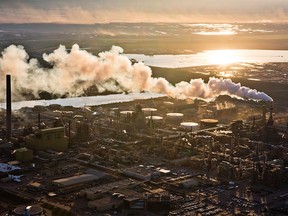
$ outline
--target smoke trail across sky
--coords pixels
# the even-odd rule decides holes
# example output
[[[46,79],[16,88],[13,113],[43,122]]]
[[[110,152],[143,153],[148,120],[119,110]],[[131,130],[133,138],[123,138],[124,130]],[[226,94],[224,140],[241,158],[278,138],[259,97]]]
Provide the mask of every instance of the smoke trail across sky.
[[[213,99],[220,95],[229,95],[233,97],[256,100],[272,101],[272,98],[262,92],[243,86],[239,83],[236,84],[229,79],[210,78],[207,84],[203,79],[193,79],[189,82],[182,81],[174,86],[168,82],[165,78],[156,78],[152,77],[152,69],[141,62],[132,64],[128,57],[121,55],[123,49],[117,46],[113,46],[110,51],[98,53],[98,56],[93,55],[85,50],[81,50],[77,44],[74,44],[70,52],[67,51],[65,46],[61,45],[51,53],[43,55],[43,59],[52,65],[52,68],[45,68],[41,67],[37,59],[30,59],[23,46],[19,46],[11,45],[4,50],[0,59],[0,73],[1,79],[0,92],[0,99],[4,99],[4,78],[5,74],[11,74],[13,79],[13,95],[15,100],[21,100],[21,93],[26,92],[33,94],[35,97],[39,97],[39,92],[44,91],[58,95],[78,96],[82,94],[91,86],[96,86],[100,92],[106,90],[114,92],[139,92],[143,91],[168,94],[168,96],[182,99],[191,98]]]

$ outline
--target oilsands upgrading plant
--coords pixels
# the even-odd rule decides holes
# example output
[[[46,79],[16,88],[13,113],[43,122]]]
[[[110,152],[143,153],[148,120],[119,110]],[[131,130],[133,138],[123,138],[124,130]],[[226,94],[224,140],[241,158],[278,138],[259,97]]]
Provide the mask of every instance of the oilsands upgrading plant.
[[[288,215],[288,135],[287,112],[273,107],[271,103],[237,100],[223,95],[212,102],[206,102],[202,100],[178,100],[165,97],[97,106],[76,108],[71,106],[50,105],[14,110],[11,106],[11,77],[7,75],[7,94],[6,109],[1,109],[0,114],[1,129],[0,134],[0,189],[0,214],[17,215],[101,215],[105,214],[118,215],[262,215]]]

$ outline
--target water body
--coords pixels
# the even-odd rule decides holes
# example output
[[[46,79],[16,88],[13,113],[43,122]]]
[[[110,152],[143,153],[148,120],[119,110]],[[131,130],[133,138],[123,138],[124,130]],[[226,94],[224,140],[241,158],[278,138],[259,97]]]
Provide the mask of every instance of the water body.
[[[197,53],[193,54],[169,55],[155,55],[133,54],[125,54],[128,58],[143,62],[147,65],[152,66],[166,68],[180,68],[196,66],[217,65],[224,65],[236,63],[269,63],[288,62],[288,50],[248,50],[245,49],[241,50],[210,50]]]
[[[23,107],[33,107],[38,105],[41,106],[48,106],[52,104],[58,104],[62,106],[70,106],[77,107],[92,106],[108,104],[126,102],[143,99],[146,99],[163,97],[166,96],[162,94],[150,93],[132,93],[130,94],[116,94],[100,96],[83,97],[69,98],[60,99],[46,100],[37,100],[25,101],[13,102],[12,105],[12,109],[15,110],[21,109]],[[6,103],[0,103],[0,108],[6,108]]]

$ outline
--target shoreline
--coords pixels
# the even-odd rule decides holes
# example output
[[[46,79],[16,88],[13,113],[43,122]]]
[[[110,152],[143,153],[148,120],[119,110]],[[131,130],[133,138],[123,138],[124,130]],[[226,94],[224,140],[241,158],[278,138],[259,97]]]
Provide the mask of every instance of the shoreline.
[[[255,64],[284,63],[288,63],[288,50],[273,50],[251,49],[227,49],[214,50],[210,50],[206,50],[192,54],[167,54],[163,55],[129,54],[121,54],[138,62],[144,62],[144,64],[151,67],[170,68],[185,68],[203,66],[219,66],[229,64]]]
[[[22,108],[27,107],[32,108],[36,106],[48,106],[56,104],[58,105],[65,106],[81,107],[90,106],[97,106],[116,103],[129,102],[137,100],[145,99],[158,98],[166,96],[162,94],[150,93],[135,93],[127,94],[121,93],[123,94],[118,94],[102,95],[85,97],[85,96],[81,97],[67,98],[61,98],[49,100],[34,100],[24,101],[12,102],[12,109],[14,110],[18,110]],[[6,103],[4,102],[5,103],[0,103],[0,109],[6,107]]]
[[[288,82],[283,83],[271,82],[268,77],[259,81],[260,80],[255,80],[251,79],[248,75],[247,77],[236,76],[234,77],[222,77],[222,78],[227,78],[231,79],[234,83],[241,83],[242,86],[246,86],[252,89],[256,89],[258,91],[263,92],[267,94],[274,99],[273,103],[278,106],[283,107],[288,107],[288,94],[287,96],[288,88]],[[202,78],[206,83],[212,75],[217,78],[221,78],[219,75],[215,74],[211,75],[212,74],[205,74],[205,70],[210,70],[210,68],[207,69],[205,66],[200,66],[196,67],[192,67],[176,69],[171,69],[155,67],[151,67],[153,72],[153,77],[165,77],[169,82],[173,84],[178,83],[182,81],[186,81],[188,82],[192,79],[197,79]],[[264,65],[264,71],[268,69],[270,65]],[[288,63],[283,63],[285,69]],[[213,70],[218,70],[217,67],[211,67],[215,69]],[[201,73],[196,72],[201,70]],[[177,76],[174,75],[177,73]]]

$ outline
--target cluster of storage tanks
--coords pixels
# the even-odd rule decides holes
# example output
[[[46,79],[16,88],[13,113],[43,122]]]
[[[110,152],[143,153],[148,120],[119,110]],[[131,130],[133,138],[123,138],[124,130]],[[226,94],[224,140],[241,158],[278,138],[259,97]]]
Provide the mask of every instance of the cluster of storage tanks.
[[[183,113],[177,112],[170,112],[166,113],[165,117],[156,114],[158,110],[155,108],[148,107],[146,108],[142,108],[142,112],[144,113],[146,123],[149,124],[150,120],[151,122],[152,120],[155,125],[164,123],[179,127],[185,130],[190,131],[195,131],[200,129],[207,128],[217,127],[218,123],[218,119],[201,119],[200,122],[189,121],[185,121],[185,118]],[[128,118],[132,117],[135,112],[136,111],[129,110],[119,111],[120,115],[120,119],[124,120]],[[167,106],[171,106],[171,104],[167,104]]]

